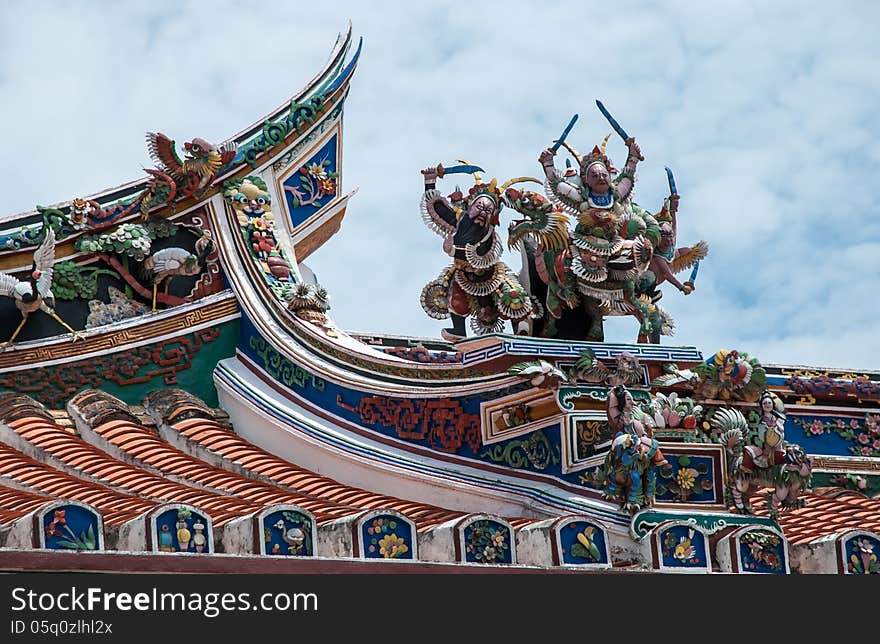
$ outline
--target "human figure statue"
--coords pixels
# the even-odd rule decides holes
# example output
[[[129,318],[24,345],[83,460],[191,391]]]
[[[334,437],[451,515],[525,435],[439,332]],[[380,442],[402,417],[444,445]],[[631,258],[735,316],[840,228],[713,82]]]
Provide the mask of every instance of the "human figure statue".
[[[810,489],[813,461],[801,446],[784,441],[785,410],[781,399],[774,392],[763,390],[759,399],[760,417],[757,427],[758,431],[751,444],[746,444],[746,436],[749,426],[743,414],[737,409],[721,408],[715,411],[710,422],[726,449],[729,475],[726,486],[729,502],[737,513],[750,514],[755,513],[749,497],[761,487],[771,488],[767,495],[767,508],[772,519],[782,510],[804,506],[803,492]]]
[[[681,282],[674,274],[694,266],[696,262],[706,257],[708,253],[708,245],[703,239],[690,246],[676,247],[677,239],[677,215],[680,198],[679,194],[673,193],[664,202],[662,209],[654,216],[659,225],[659,240],[654,249],[648,269],[643,275],[640,281],[640,291],[646,291],[652,302],[656,303],[663,296],[658,287],[667,281],[685,295],[692,293],[695,287],[694,282],[690,281]]]
[[[496,179],[485,184],[475,171],[475,184],[465,196],[458,189],[446,198],[436,188],[439,166],[422,170],[425,191],[422,197],[420,207],[423,221],[431,230],[444,237],[443,250],[453,258],[453,264],[444,269],[440,276],[425,286],[421,295],[421,305],[428,315],[436,319],[452,318],[452,327],[441,330],[442,338],[452,342],[466,338],[465,320],[469,315],[471,328],[477,335],[503,331],[505,320],[510,320],[516,333],[528,333],[532,302],[516,275],[500,259],[504,248],[496,232],[503,203]]]
[[[573,214],[579,217],[583,215],[585,225],[591,223],[602,225],[615,214],[620,219],[624,214],[623,207],[633,188],[636,166],[642,157],[640,149],[634,138],[627,141],[629,153],[623,170],[612,180],[609,173],[618,172],[605,154],[606,138],[601,147],[595,146],[590,155],[579,159],[579,171],[575,173],[569,171],[561,173],[556,169],[553,162],[556,152],[551,148],[542,151],[539,158],[549,184],[556,196],[576,210]]]
[[[606,138],[601,147],[595,146],[589,155],[582,156],[565,144],[578,161],[578,172],[559,172],[553,162],[555,151],[551,146],[538,156],[546,177],[545,189],[551,200],[578,220],[571,237],[573,252],[570,269],[577,279],[577,288],[588,306],[592,300],[600,314],[613,315],[633,314],[640,320],[639,342],[646,342],[658,332],[648,306],[636,291],[638,277],[649,265],[655,244],[659,243],[659,226],[652,215],[632,201],[636,165],[642,157],[638,144],[631,138],[626,140],[629,152],[623,170],[618,172],[605,153]],[[588,340],[604,341],[599,314],[599,324],[590,330]]]
[[[636,166],[641,156],[640,148],[633,138],[628,140],[629,155],[622,171],[612,180],[611,173],[618,172],[605,153],[606,138],[601,149],[596,145],[588,156],[578,157],[579,173],[560,173],[555,167],[553,161],[555,153],[551,147],[542,151],[539,158],[545,174],[547,191],[571,214],[577,217],[578,223],[574,229],[577,248],[593,251],[605,259],[618,253],[624,245],[620,229],[633,217],[631,199]],[[606,263],[595,261],[587,263],[586,270],[594,274],[597,282],[608,276],[601,270]]]
[[[622,385],[615,385],[608,393],[606,413],[609,427],[613,433],[612,446],[605,459],[605,476],[603,495],[606,499],[617,501],[623,509],[633,513],[645,507],[653,505],[656,486],[657,467],[668,467],[668,463],[653,436],[653,428],[649,421],[650,417],[636,411],[632,394]]]
[[[743,448],[743,459],[739,468],[746,473],[751,473],[757,468],[765,468],[786,463],[794,463],[793,459],[789,458],[788,453],[784,448],[784,424],[786,417],[784,405],[778,395],[768,390],[764,390],[759,400],[760,410],[760,419],[758,427],[758,435],[753,445],[748,445]]]

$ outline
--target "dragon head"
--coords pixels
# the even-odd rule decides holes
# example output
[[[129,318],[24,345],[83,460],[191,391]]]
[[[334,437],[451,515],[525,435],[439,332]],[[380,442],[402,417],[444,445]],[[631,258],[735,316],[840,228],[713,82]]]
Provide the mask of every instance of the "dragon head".
[[[521,191],[515,188],[508,188],[505,192],[505,202],[524,217],[513,220],[508,226],[508,248],[514,248],[519,246],[526,235],[533,235],[542,245],[546,250],[561,250],[568,244],[568,217],[560,210],[555,209],[545,197],[532,191]]]

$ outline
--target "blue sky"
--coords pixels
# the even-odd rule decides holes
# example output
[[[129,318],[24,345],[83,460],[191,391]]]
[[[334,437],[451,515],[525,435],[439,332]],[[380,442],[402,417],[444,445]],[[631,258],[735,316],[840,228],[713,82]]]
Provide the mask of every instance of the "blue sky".
[[[288,99],[321,67],[348,19],[365,44],[345,113],[343,189],[357,189],[340,232],[306,262],[330,292],[334,320],[346,330],[437,337],[443,323],[426,317],[419,304],[420,289],[446,265],[440,240],[419,221],[420,168],[465,157],[500,179],[541,173],[537,158],[575,113],[581,115],[568,141],[586,152],[611,130],[593,103],[599,97],[643,148],[635,200],[654,211],[667,193],[664,165],[674,169],[680,195],[679,244],[706,239],[711,252],[701,266],[695,292],[686,297],[667,286],[662,303],[676,321],[676,335],[663,342],[699,347],[707,356],[720,348],[736,348],[769,363],[880,370],[878,271],[880,252],[878,75],[880,4],[865,2],[615,3],[601,14],[572,2],[450,4],[295,2],[87,3],[4,3],[0,11],[0,119],[5,147],[0,213],[13,213],[66,200],[139,178],[151,163],[144,140],[144,132],[160,130],[179,141],[196,136],[223,141]],[[608,340],[634,341],[637,323],[628,317],[606,323]],[[626,155],[623,143],[613,135],[607,149],[619,166]],[[439,187],[452,191],[455,180],[446,177]],[[518,270],[519,258],[509,254],[507,261]]]

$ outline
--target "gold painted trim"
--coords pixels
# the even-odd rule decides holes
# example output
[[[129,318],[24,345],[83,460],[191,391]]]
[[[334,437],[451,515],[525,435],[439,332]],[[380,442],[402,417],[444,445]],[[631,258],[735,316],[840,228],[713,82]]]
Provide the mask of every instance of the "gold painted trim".
[[[813,459],[813,472],[838,473],[859,473],[880,474],[880,459],[873,457],[866,457],[859,459],[855,458],[820,456],[811,455]]]
[[[228,296],[221,300],[196,308],[177,312],[169,316],[151,320],[146,320],[124,329],[100,332],[98,327],[94,335],[86,335],[83,340],[74,342],[68,339],[70,334],[54,336],[40,346],[33,348],[15,347],[0,354],[0,371],[16,371],[33,367],[37,365],[44,366],[90,355],[117,351],[124,348],[147,343],[163,336],[189,332],[195,327],[218,322],[239,316],[237,299],[228,291]]]

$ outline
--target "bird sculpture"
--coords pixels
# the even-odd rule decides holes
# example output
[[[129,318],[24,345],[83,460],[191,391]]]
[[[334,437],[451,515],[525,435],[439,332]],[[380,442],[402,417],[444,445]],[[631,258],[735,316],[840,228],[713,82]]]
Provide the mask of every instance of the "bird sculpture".
[[[176,193],[182,197],[191,197],[199,194],[213,181],[218,171],[234,159],[237,147],[236,143],[232,141],[216,146],[198,137],[184,144],[185,157],[182,161],[175,150],[175,142],[164,134],[149,132],[146,137],[150,155],[161,168],[174,179],[177,187]]]
[[[675,548],[673,553],[675,558],[681,561],[686,561],[690,559],[695,555],[696,551],[692,543],[694,533],[693,529],[689,529],[687,537],[682,536]]]
[[[518,363],[508,368],[507,372],[512,375],[515,375],[528,380],[532,386],[540,388],[553,389],[557,388],[563,383],[568,383],[568,376],[561,370],[549,363],[543,360],[536,361],[527,361]]]
[[[80,334],[59,317],[54,309],[55,301],[51,288],[53,276],[55,253],[55,234],[51,228],[47,228],[44,239],[33,255],[33,264],[27,280],[22,281],[7,273],[0,273],[0,295],[12,298],[23,318],[9,340],[0,345],[5,347],[12,344],[25,324],[30,314],[40,310],[52,317],[73,334],[73,341],[83,338]]]
[[[681,384],[696,385],[699,376],[689,369],[680,370],[676,363],[664,363],[662,366],[663,373],[655,378],[650,383],[652,387],[666,387]]]
[[[288,551],[292,554],[299,554],[302,548],[306,536],[304,531],[298,527],[293,527],[282,531],[282,538],[288,545]]]
[[[160,284],[164,283],[164,292],[166,296],[172,279],[176,276],[194,276],[199,274],[203,269],[207,261],[207,257],[214,251],[213,241],[203,236],[196,242],[195,247],[196,255],[180,247],[170,247],[159,250],[147,257],[143,263],[143,269],[147,277],[152,283],[152,311],[156,310],[157,291]]]

